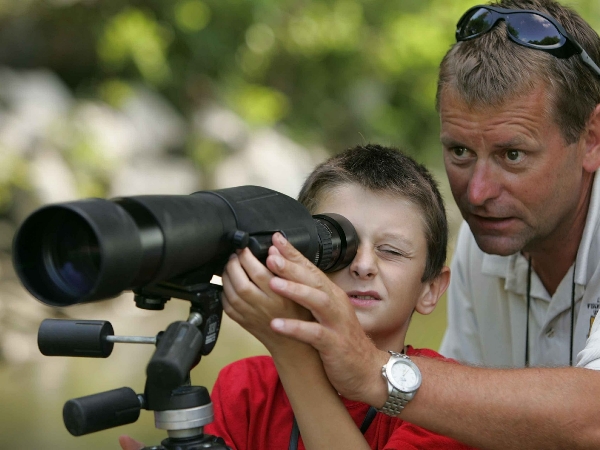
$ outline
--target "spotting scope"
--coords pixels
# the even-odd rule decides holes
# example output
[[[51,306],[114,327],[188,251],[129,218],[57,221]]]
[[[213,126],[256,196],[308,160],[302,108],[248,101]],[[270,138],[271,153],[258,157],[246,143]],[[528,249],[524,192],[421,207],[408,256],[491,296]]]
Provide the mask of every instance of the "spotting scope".
[[[354,228],[348,220],[338,214],[321,214],[313,216],[295,199],[273,190],[256,186],[242,186],[210,191],[201,191],[188,195],[149,195],[104,199],[94,198],[47,205],[33,212],[18,229],[13,243],[13,263],[21,282],[32,295],[45,304],[58,307],[111,298],[126,290],[134,290],[153,285],[175,286],[187,290],[210,281],[213,275],[220,275],[231,253],[247,246],[263,263],[267,256],[273,233],[281,232],[293,246],[324,272],[339,270],[349,264],[354,257],[358,243]]]

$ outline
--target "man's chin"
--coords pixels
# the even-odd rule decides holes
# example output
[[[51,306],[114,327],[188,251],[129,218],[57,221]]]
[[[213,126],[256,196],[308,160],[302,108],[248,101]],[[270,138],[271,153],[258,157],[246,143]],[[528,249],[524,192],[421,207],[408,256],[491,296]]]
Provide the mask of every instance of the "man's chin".
[[[481,235],[474,235],[478,247],[485,253],[502,256],[508,256],[520,252],[525,244],[522,239],[516,239],[513,237]]]

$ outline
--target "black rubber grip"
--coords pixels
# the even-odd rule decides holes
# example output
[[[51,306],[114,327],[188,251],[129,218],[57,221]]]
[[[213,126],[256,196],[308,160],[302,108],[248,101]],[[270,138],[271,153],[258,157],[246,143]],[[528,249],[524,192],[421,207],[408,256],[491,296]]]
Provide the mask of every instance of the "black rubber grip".
[[[202,334],[197,327],[188,322],[180,321],[172,323],[161,336],[158,342],[156,350],[151,359],[147,367],[147,375],[149,383],[168,389],[173,389],[184,383],[188,379],[189,373],[196,361],[203,343],[203,338]]]
[[[107,336],[115,334],[111,322],[95,320],[76,320],[54,319],[45,319],[41,324],[38,330],[38,347],[42,354],[49,356],[87,357],[106,358],[111,354],[114,344],[106,340]]]
[[[79,436],[135,422],[139,418],[141,403],[136,393],[131,389],[126,387],[70,400],[63,406],[63,421],[68,431],[75,436]]]

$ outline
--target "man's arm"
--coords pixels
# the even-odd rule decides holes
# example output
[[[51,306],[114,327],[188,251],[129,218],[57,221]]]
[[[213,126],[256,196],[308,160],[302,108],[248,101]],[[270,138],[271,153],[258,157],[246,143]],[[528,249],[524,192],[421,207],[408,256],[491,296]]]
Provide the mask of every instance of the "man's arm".
[[[488,369],[456,365],[425,358],[412,358],[423,374],[423,384],[415,398],[401,415],[404,419],[439,433],[448,435],[474,446],[482,448],[513,449],[585,449],[600,448],[600,434],[596,414],[600,407],[600,373],[587,369],[574,368]]]
[[[579,368],[515,369],[505,370],[470,367],[426,358],[412,358],[423,373],[423,382],[419,391],[401,414],[401,418],[440,434],[446,435],[479,448],[502,449],[600,448],[600,430],[596,415],[600,408],[600,372]],[[274,319],[271,324],[272,328],[285,335],[309,344],[318,350],[330,381],[338,391],[347,397],[378,407],[382,406],[387,396],[386,386],[379,370],[387,358],[384,352],[377,350],[366,337],[355,333],[357,319],[345,295],[323,274],[290,245],[280,239],[274,243],[281,254],[270,258],[269,266],[278,277],[272,279],[269,284],[277,293],[295,301],[311,311],[317,322],[286,319]]]

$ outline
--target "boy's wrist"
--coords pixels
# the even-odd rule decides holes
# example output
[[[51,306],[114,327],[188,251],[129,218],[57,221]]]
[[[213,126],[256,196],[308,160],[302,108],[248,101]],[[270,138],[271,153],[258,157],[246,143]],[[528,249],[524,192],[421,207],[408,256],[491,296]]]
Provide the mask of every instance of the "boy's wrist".
[[[267,346],[267,349],[276,363],[289,367],[298,368],[305,364],[307,365],[309,361],[317,361],[321,367],[322,363],[318,351],[308,344],[307,344],[287,338],[285,341],[273,346]]]

